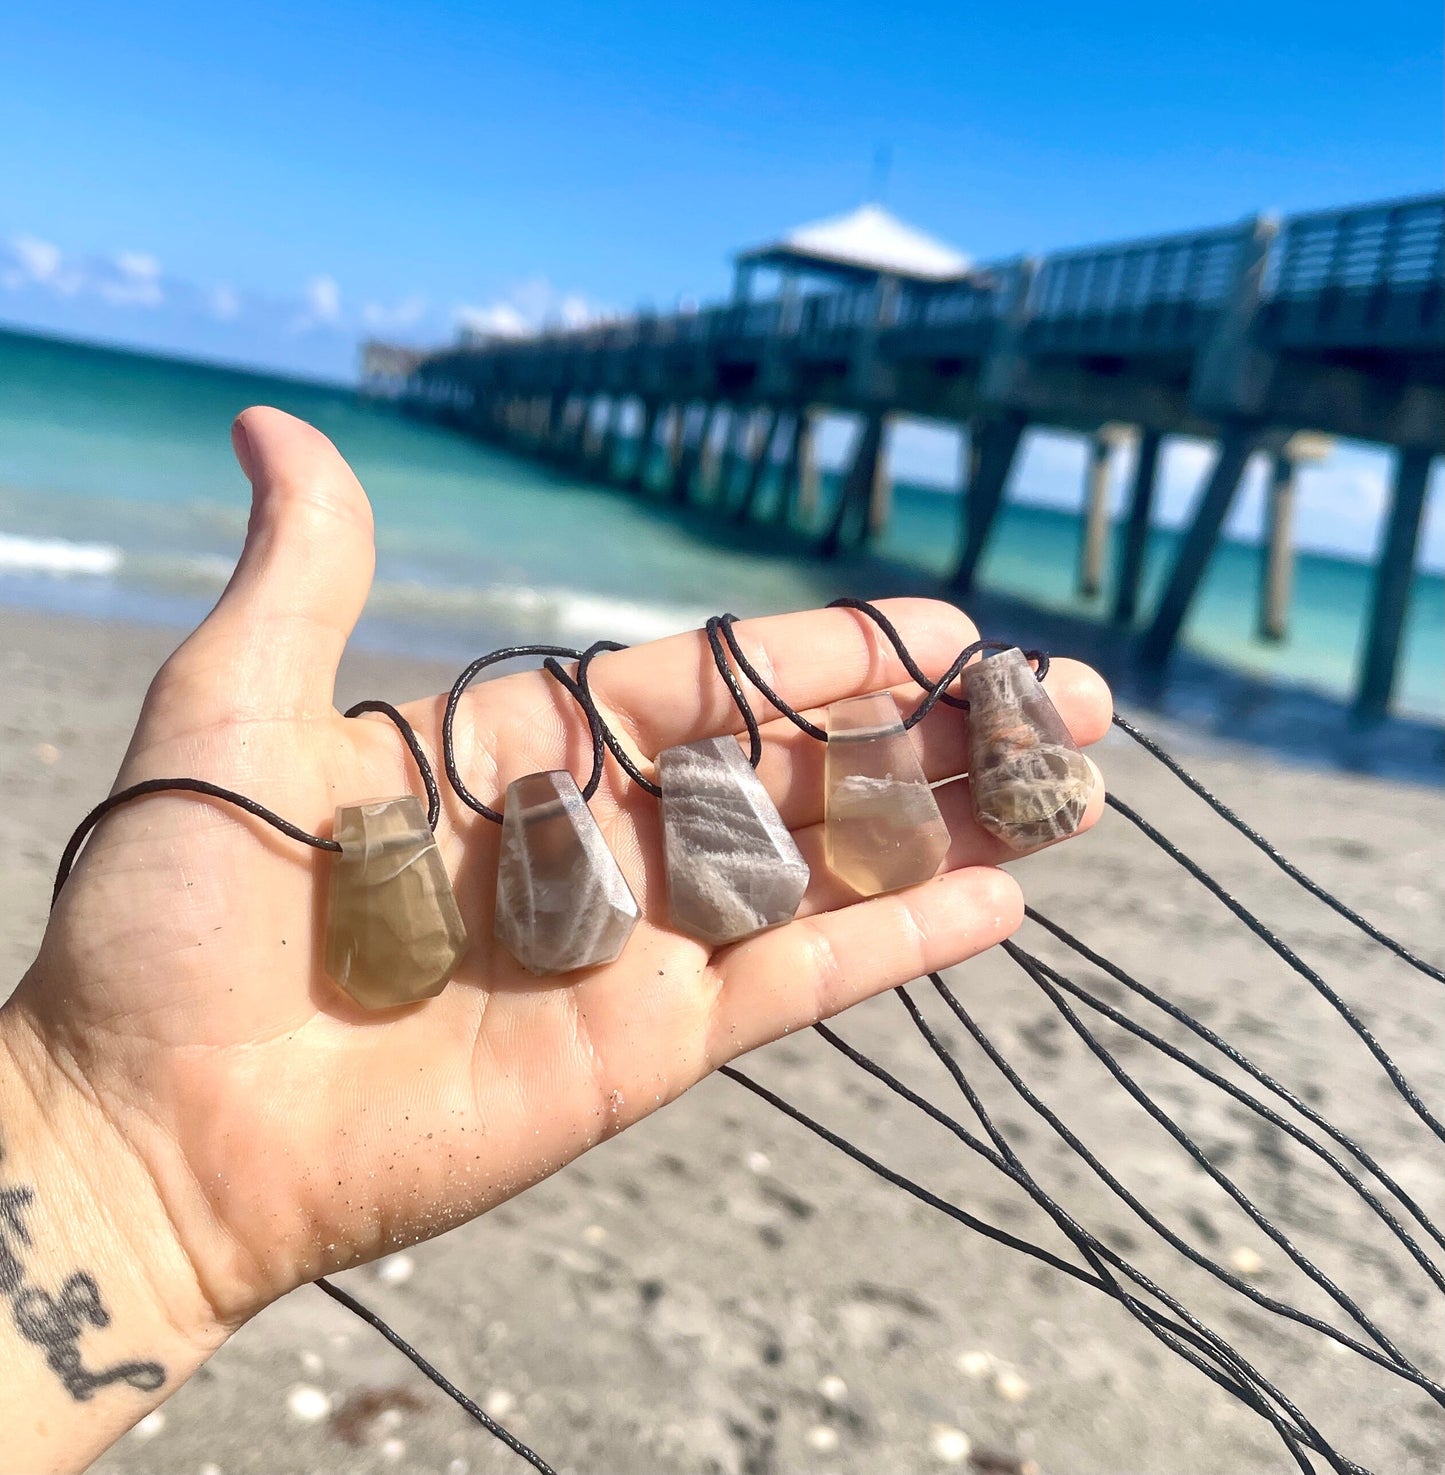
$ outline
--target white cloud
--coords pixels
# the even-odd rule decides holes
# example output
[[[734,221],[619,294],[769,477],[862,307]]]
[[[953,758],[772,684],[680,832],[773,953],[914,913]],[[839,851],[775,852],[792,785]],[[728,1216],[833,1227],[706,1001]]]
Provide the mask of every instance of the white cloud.
[[[121,252],[96,279],[95,289],[102,298],[113,305],[157,308],[164,300],[161,266],[155,257],[146,253]]]
[[[391,307],[381,303],[369,302],[362,308],[362,320],[366,326],[375,329],[397,328],[404,329],[414,326],[424,317],[427,307],[426,299],[418,294],[412,294],[403,298]]]
[[[549,327],[580,328],[613,315],[578,292],[559,292],[546,278],[534,278],[514,285],[495,301],[482,305],[461,304],[453,310],[453,322],[464,337],[523,337]]]
[[[339,285],[334,277],[326,274],[319,274],[308,280],[303,291],[303,309],[292,323],[293,331],[306,332],[319,327],[334,327],[339,325],[341,317],[341,297]]]
[[[208,307],[211,315],[221,321],[232,321],[240,315],[241,309],[240,297],[230,285],[222,284],[214,288],[209,295]]]
[[[14,237],[7,243],[0,258],[0,284],[11,290],[34,286],[42,287],[64,296],[73,296],[84,284],[84,274],[79,265],[68,260],[57,245],[33,236],[22,234]]]
[[[461,305],[455,311],[455,320],[462,333],[467,336],[515,338],[526,337],[535,327],[522,312],[510,303],[499,302],[483,307]]]

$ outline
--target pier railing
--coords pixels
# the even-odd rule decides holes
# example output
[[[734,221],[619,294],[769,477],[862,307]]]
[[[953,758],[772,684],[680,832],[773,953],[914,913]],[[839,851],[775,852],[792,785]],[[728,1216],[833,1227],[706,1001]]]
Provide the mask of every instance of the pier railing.
[[[979,268],[964,281],[940,286],[846,288],[635,317],[576,329],[551,329],[525,340],[475,342],[472,351],[536,362],[658,350],[680,362],[702,354],[760,354],[764,343],[786,341],[801,358],[846,359],[861,333],[877,334],[888,352],[963,358],[984,356],[1023,300],[1023,351],[1035,356],[1185,356],[1201,349],[1229,301],[1257,226],[1250,220],[1231,226],[1051,254],[1036,261],[1019,258]],[[1445,330],[1445,196],[1436,195],[1286,218],[1266,256],[1257,332],[1262,343],[1281,350],[1401,351],[1438,349]]]
[[[1043,260],[1031,288],[1025,344],[1034,353],[1084,353],[1191,352],[1199,346],[1227,301],[1237,277],[1241,255],[1254,231],[1252,220],[1242,225],[1057,254]]]
[[[1445,332],[1445,196],[1427,196],[1379,205],[1321,212],[1293,217],[1285,222],[1266,277],[1265,336],[1283,348],[1398,349],[1438,347]]]

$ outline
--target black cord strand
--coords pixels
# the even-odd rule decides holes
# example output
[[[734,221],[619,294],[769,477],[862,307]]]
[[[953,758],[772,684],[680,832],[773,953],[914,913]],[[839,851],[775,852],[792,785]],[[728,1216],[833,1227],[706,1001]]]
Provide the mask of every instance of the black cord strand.
[[[1381,1065],[1403,1099],[1441,1141],[1445,1143],[1445,1127],[1425,1104],[1398,1066],[1341,996],[1313,969],[1207,872],[1115,794],[1107,793],[1104,802],[1127,819],[1197,880],[1251,931],[1303,978],[1330,1004]]]
[[[1398,1353],[1386,1356],[1325,1322],[1265,1294],[1191,1246],[1165,1224],[1125,1186],[1052,1109],[1036,1095],[937,973],[928,975],[934,989],[1017,1094],[1125,1205],[1177,1252],[1238,1293],[1267,1310],[1324,1335],[1366,1359],[1425,1389],[1438,1402],[1445,1401],[1445,1392]],[[905,990],[897,990],[916,1026],[934,1043],[923,1016]],[[935,1047],[936,1053],[943,1048],[941,1040]]]
[[[444,710],[442,729],[442,751],[445,770],[453,790],[466,806],[496,824],[502,823],[502,814],[476,797],[465,783],[456,758],[454,728],[456,713],[462,698],[468,688],[484,670],[507,660],[542,657],[558,657],[569,660],[580,660],[582,652],[570,647],[548,644],[536,644],[507,647],[479,657],[465,667],[449,691]]]
[[[1005,953],[1034,981],[1073,1030],[1129,1096],[1139,1104],[1310,1280],[1320,1287],[1358,1326],[1402,1367],[1412,1366],[1359,1306],[1285,1235],[1222,1170],[1215,1166],[1199,1145],[1148,1095],[1082,1021],[1052,982],[1052,970],[1010,941],[1002,943]]]
[[[1294,865],[1266,838],[1250,825],[1185,769],[1161,746],[1116,712],[1112,717],[1113,724],[1162,764],[1230,825],[1259,849],[1282,871],[1312,895],[1412,967],[1438,982],[1445,983],[1445,972],[1420,958],[1358,913]]]
[[[114,793],[91,810],[80,822],[68,840],[58,864],[51,902],[53,908],[87,837],[104,818],[123,805],[145,796],[170,792],[193,793],[228,803],[261,820],[289,838],[319,850],[340,852],[339,842],[314,835],[289,821],[247,796],[205,780],[190,778],[158,778],[143,781]]]
[[[1103,1281],[1103,1289],[1133,1314],[1141,1303],[1118,1284],[1100,1262],[1106,1261],[1165,1304],[1208,1344],[1211,1356],[1216,1356],[1277,1402],[1300,1427],[1311,1444],[1318,1440],[1322,1454],[1329,1448],[1287,1398],[1259,1375],[1230,1345],[1204,1325],[1158,1285],[1087,1231],[1036,1183],[1002,1135],[998,1133],[982,1103],[955,1063],[950,1068],[995,1146],[990,1149],[958,1121],[923,1098],[872,1059],[842,1039],[825,1025],[817,1024],[813,1028],[834,1048],[901,1098],[939,1123],[1021,1188],[1040,1206],[1085,1256]],[[1281,1421],[1271,1418],[1278,1431],[1285,1437]],[[945,1063],[952,1059],[943,1051]]]
[[[986,652],[1013,648],[1012,642],[977,640],[964,648],[945,672],[937,679],[927,677],[907,649],[895,627],[883,612],[866,601],[845,599],[835,601],[828,607],[853,609],[869,616],[878,626],[894,649],[911,680],[924,689],[925,695],[912,712],[902,719],[904,729],[909,730],[925,718],[940,701],[967,712],[967,700],[947,694],[947,690],[974,656]],[[815,740],[827,742],[827,731],[801,714],[781,697],[758,671],[742,649],[734,628],[739,621],[736,615],[724,614],[709,621],[709,627],[716,625],[734,660],[750,682],[781,716]],[[1049,670],[1049,658],[1043,651],[1031,650],[1023,653],[1034,664],[1037,678],[1042,681]],[[721,671],[724,666],[714,643],[714,654]],[[740,698],[739,710],[748,711]]]
[[[987,1223],[888,1166],[735,1067],[726,1065],[719,1067],[719,1073],[738,1084],[892,1186],[981,1235],[1040,1262],[1068,1277],[1115,1300],[1119,1295],[1107,1280],[1068,1262],[1048,1250]],[[1137,1312],[1152,1326],[1188,1345],[1173,1348],[1206,1374],[1210,1379],[1260,1413],[1258,1395],[1188,1349],[1192,1346],[1209,1351],[1207,1342],[1187,1327],[1171,1320],[1143,1302],[1137,1302]]]
[[[580,698],[589,712],[597,718],[604,743],[629,779],[656,799],[661,797],[661,787],[642,771],[610,726],[601,716],[591,689],[589,673],[591,662],[602,650],[595,646],[582,655],[575,674],[576,685],[581,694]],[[611,649],[621,649],[621,646],[607,646]]]
[[[1352,1155],[1405,1207],[1436,1243],[1445,1249],[1445,1232],[1438,1228],[1411,1195],[1357,1142],[1317,1110],[1268,1073],[1235,1046],[1172,1001],[1136,979],[1036,909],[1025,906],[1025,915],[1054,935],[1090,963],[1176,1020],[1304,1117]]]
[[[1066,992],[1234,1099],[1321,1159],[1346,1183],[1391,1231],[1441,1292],[1445,1294],[1445,1275],[1386,1205],[1378,1199],[1345,1162],[1287,1118],[1250,1093],[1120,1011],[1063,974],[1051,970],[1052,980]],[[1438,1239],[1439,1231],[1426,1219],[1426,1228]],[[937,985],[937,975],[930,976]]]
[[[371,699],[357,703],[343,714],[349,719],[368,713],[377,713],[385,716],[396,726],[413,758],[421,776],[427,799],[427,824],[434,831],[440,819],[441,797],[433,766],[412,725],[396,707],[384,700]]]
[[[748,761],[755,770],[761,759],[763,746],[760,725],[746,694],[728,661],[728,650],[735,646],[735,639],[729,640],[725,649],[723,631],[723,617],[714,616],[707,620],[705,630],[716,668],[744,723],[748,738]]]
[[[527,1445],[489,1415],[465,1393],[455,1385],[383,1319],[357,1299],[328,1279],[319,1278],[313,1283],[328,1296],[370,1326],[406,1357],[435,1385],[489,1433],[517,1455],[541,1475],[558,1475],[553,1467]]]

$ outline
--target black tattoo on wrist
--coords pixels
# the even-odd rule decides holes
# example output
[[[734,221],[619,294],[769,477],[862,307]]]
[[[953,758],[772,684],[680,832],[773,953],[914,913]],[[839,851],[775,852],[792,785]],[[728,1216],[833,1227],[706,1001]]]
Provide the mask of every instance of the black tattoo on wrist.
[[[34,1244],[24,1217],[35,1196],[33,1187],[0,1183],[0,1296],[9,1302],[15,1324],[23,1337],[43,1349],[47,1362],[76,1401],[88,1400],[96,1391],[111,1384],[124,1383],[143,1391],[155,1391],[165,1383],[164,1367],[154,1361],[127,1361],[92,1371],[83,1362],[79,1342],[86,1327],[105,1328],[112,1321],[94,1277],[84,1270],[69,1274],[56,1293],[28,1283],[24,1252]],[[0,1164],[5,1155],[0,1141]]]

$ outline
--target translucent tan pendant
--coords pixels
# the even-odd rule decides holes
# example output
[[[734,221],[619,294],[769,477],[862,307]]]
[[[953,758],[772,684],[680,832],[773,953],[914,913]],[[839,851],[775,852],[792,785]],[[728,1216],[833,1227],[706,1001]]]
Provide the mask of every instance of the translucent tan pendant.
[[[1094,788],[1094,774],[1022,652],[1015,647],[984,658],[964,670],[962,690],[969,703],[970,791],[979,824],[1020,853],[1065,837],[1077,830]]]
[[[729,943],[793,919],[809,881],[809,868],[763,785],[734,738],[725,735],[667,749],[658,758],[664,850],[671,925],[714,946]]]
[[[536,974],[553,974],[612,962],[617,958],[640,918],[639,906],[571,774],[561,770],[530,774],[511,783],[505,796],[494,927],[496,937],[525,968]]]
[[[833,872],[864,897],[888,892],[929,879],[935,874],[949,847],[949,833],[892,694],[883,692],[836,702],[828,708],[825,765],[825,856]]]
[[[326,945],[326,971],[359,1005],[372,1010],[411,1003],[440,993],[466,948],[467,938],[450,881],[419,798],[411,796],[337,807],[333,834],[342,851],[333,860]]]

